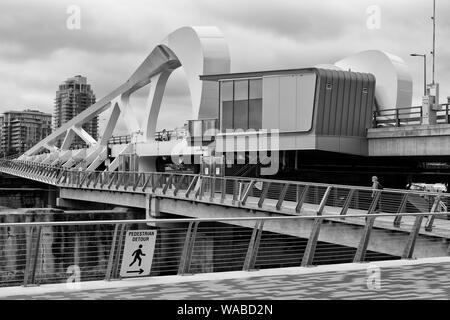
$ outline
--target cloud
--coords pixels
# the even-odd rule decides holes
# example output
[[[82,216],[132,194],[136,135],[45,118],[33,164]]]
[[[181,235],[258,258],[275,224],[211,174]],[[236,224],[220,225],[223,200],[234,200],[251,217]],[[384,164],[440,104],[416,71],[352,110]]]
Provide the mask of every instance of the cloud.
[[[352,23],[357,23],[358,18],[357,11],[351,6],[343,6],[341,1],[322,1],[319,5],[311,1],[307,6],[305,1],[288,0],[281,3],[275,3],[271,1],[225,1],[217,2],[203,0],[196,2],[198,10],[204,10],[209,14],[215,16],[219,20],[229,25],[259,32],[268,35],[274,36],[281,39],[288,38],[300,39],[306,42],[333,38],[341,36],[350,28]]]
[[[233,72],[309,67],[321,63],[330,63],[361,50],[380,49],[393,53],[403,58],[409,66],[415,83],[414,100],[416,104],[420,102],[423,75],[421,61],[408,55],[413,52],[428,53],[431,49],[431,4],[425,1],[351,0],[344,1],[326,0],[319,1],[307,0],[213,0],[154,0],[150,1],[88,0],[1,0],[0,5],[0,112],[10,109],[20,110],[34,105],[46,112],[53,112],[53,101],[58,84],[69,77],[79,74],[87,76],[99,100],[124,82],[157,44],[171,31],[184,25],[217,25],[223,32],[229,44]],[[183,124],[184,120],[189,119],[189,93],[180,70],[171,79],[164,98],[158,128],[169,128]],[[441,97],[450,96],[450,50],[444,41],[450,37],[450,20],[445,18],[450,9],[450,2],[439,1],[438,6],[438,31],[436,75],[441,85]],[[78,5],[81,10],[81,30],[69,30],[66,26],[68,5]],[[367,7],[376,4],[381,10],[381,29],[370,30],[365,26],[368,16]],[[144,104],[146,92],[139,92],[134,103]]]

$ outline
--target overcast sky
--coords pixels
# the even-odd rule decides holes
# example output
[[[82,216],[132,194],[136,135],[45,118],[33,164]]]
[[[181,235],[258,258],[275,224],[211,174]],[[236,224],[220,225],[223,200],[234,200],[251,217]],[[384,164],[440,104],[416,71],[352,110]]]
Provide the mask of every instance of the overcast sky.
[[[99,99],[123,83],[150,52],[166,35],[177,28],[187,25],[214,25],[219,27],[225,35],[230,51],[232,72],[308,67],[323,63],[332,63],[339,59],[362,50],[377,49],[388,51],[403,58],[409,66],[414,82],[414,104],[419,104],[423,86],[422,59],[409,57],[410,52],[430,53],[432,44],[431,31],[432,0],[320,0],[244,0],[85,0],[0,0],[0,113],[9,110],[21,110],[32,106],[52,114],[55,94],[58,84],[67,78],[79,74],[86,76]],[[437,41],[436,80],[441,84],[441,102],[450,96],[450,47],[447,42],[450,37],[450,0],[437,0]],[[187,85],[182,81],[183,70],[177,70],[169,81],[158,125],[159,129],[182,125],[183,119],[189,119],[190,115]],[[81,9],[81,30],[71,30],[66,27],[67,9],[71,5],[78,5]],[[368,29],[366,23],[369,15],[366,11],[370,5],[377,5],[381,10],[380,29]],[[428,76],[431,77],[431,57]]]

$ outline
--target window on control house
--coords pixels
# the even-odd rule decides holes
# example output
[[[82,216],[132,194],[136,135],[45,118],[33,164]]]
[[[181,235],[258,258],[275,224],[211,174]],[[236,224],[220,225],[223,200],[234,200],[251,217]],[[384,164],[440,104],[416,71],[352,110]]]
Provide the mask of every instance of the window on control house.
[[[221,95],[220,99],[221,103],[221,128],[224,130],[233,128],[233,81],[228,81],[223,83],[222,81],[220,91]]]
[[[253,79],[249,81],[249,126],[248,124],[249,129],[253,129],[257,130],[262,128],[262,79]]]
[[[244,129],[242,130],[253,129],[257,130],[262,128],[262,79],[252,79],[248,80],[234,80],[221,82],[220,86],[221,129],[223,133],[227,129]]]
[[[233,124],[233,129],[239,129],[248,130],[248,80],[240,80],[238,81],[234,81],[234,91]]]

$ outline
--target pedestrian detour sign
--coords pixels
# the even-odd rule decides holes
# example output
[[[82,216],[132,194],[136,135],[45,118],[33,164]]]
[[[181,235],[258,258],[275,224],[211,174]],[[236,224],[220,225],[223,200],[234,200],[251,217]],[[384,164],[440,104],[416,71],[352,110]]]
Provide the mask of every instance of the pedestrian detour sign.
[[[126,234],[125,244],[122,257],[122,261],[120,273],[120,277],[128,277],[147,276],[150,274],[152,262],[154,254],[156,240],[157,230],[128,230]]]

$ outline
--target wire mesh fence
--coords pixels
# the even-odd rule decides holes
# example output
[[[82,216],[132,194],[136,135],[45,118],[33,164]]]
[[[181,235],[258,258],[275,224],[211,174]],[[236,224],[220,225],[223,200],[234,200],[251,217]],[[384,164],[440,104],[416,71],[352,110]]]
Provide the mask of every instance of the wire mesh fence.
[[[114,172],[71,170],[55,166],[5,160],[0,163],[2,171],[53,184],[60,187],[143,193],[157,196],[194,201],[288,215],[284,217],[258,218],[236,219],[232,222],[226,219],[200,219],[137,221],[86,222],[34,224],[0,224],[0,285],[5,286],[63,282],[75,274],[81,281],[120,278],[123,265],[127,230],[157,230],[151,268],[146,276],[154,276],[243,270],[409,258],[413,257],[416,246],[435,256],[441,252],[447,252],[437,240],[450,238],[442,234],[442,230],[449,230],[450,226],[435,219],[448,219],[449,194],[388,189],[380,190],[361,187],[234,177],[215,177],[178,173]],[[431,234],[436,226],[441,230],[439,235]],[[281,227],[283,218],[289,220]],[[356,226],[349,231],[349,225]]]
[[[78,281],[119,279],[123,277],[123,268],[129,264],[129,255],[126,251],[128,231],[156,230],[154,249],[144,248],[145,253],[151,256],[151,268],[143,276],[162,276],[316,265],[412,258],[416,246],[434,256],[448,250],[448,241],[426,233],[424,228],[431,214],[402,214],[385,214],[333,216],[250,217],[246,218],[202,219],[170,219],[50,222],[0,223],[0,286],[34,285]],[[383,229],[374,222],[378,219],[393,219],[399,216],[412,223],[409,232]],[[343,219],[359,219],[364,222],[357,226]]]

